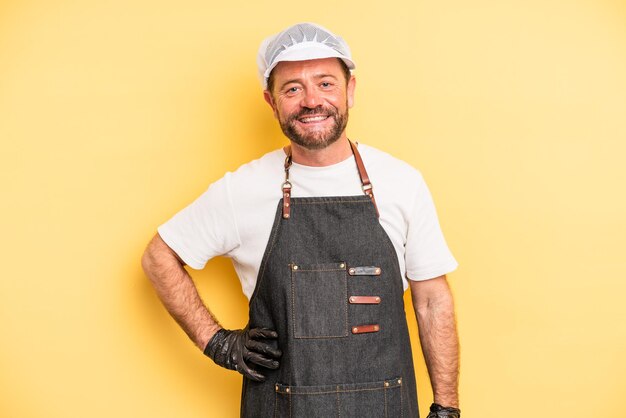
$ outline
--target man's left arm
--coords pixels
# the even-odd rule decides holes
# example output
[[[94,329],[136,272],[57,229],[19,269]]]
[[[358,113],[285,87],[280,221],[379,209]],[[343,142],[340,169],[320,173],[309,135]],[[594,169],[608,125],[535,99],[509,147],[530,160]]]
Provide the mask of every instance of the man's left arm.
[[[444,407],[451,407],[458,408],[459,343],[456,327],[453,298],[445,275],[432,279],[420,281],[409,280],[414,308],[418,324],[420,342],[429,374],[434,396],[434,402]]]

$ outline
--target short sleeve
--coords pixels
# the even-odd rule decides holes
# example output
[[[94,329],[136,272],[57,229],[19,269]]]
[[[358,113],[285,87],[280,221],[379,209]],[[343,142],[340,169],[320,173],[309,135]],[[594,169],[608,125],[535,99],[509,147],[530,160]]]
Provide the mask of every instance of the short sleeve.
[[[211,258],[221,255],[227,255],[240,245],[240,241],[230,199],[228,184],[228,175],[211,185],[204,193],[188,206],[183,209],[158,228],[158,233],[165,242],[186,264],[195,269],[202,269]]]
[[[456,269],[458,265],[448,247],[440,227],[435,207],[429,190],[420,173],[417,180],[413,205],[410,214],[405,251],[406,273],[407,279],[418,281],[430,279],[449,273]]]

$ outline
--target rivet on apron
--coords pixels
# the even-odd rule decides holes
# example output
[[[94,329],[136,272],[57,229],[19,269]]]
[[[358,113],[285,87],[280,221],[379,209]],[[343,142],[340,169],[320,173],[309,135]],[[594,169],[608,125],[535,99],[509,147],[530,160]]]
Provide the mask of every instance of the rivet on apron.
[[[385,382],[384,385],[385,387],[389,387],[389,382]]]
[[[376,297],[375,300],[378,302],[380,302],[381,298],[380,300],[380,297]]]
[[[381,270],[380,268],[377,268],[375,271],[376,274],[380,274]]]
[[[357,333],[358,331],[358,327],[353,327],[352,331],[353,333]]]
[[[286,388],[285,391],[287,393],[291,392],[290,391],[290,388]]]
[[[398,384],[402,384],[402,379],[398,379]]]
[[[278,393],[279,389],[278,385],[275,385],[275,389]]]
[[[342,263],[338,266],[341,268],[345,268],[345,265],[346,264]]]
[[[355,269],[354,268],[350,268],[349,270],[349,274],[351,274],[351,275],[355,273]]]
[[[292,268],[294,270],[298,270],[298,266],[297,265],[293,265]]]
[[[379,326],[377,325],[374,326],[374,331],[379,331]]]

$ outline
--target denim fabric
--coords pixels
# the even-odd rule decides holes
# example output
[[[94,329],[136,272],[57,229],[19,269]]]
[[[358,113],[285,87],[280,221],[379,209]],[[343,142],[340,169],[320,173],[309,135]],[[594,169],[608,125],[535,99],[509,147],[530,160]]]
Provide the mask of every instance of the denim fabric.
[[[292,417],[296,418],[329,417],[391,418],[402,417],[418,417],[417,396],[411,350],[403,302],[403,289],[397,257],[392,244],[378,220],[375,208],[368,196],[291,198],[291,218],[283,219],[281,215],[282,201],[278,204],[275,220],[261,266],[256,288],[250,302],[250,326],[276,329],[279,336],[277,345],[283,352],[280,368],[274,371],[262,370],[268,379],[261,383],[244,379],[241,410],[241,417]],[[379,304],[349,304],[349,296],[380,296]],[[379,324],[379,332],[353,334],[354,326]],[[377,269],[358,269],[359,274],[349,275],[349,268],[373,267],[380,268],[380,275],[373,274]]]

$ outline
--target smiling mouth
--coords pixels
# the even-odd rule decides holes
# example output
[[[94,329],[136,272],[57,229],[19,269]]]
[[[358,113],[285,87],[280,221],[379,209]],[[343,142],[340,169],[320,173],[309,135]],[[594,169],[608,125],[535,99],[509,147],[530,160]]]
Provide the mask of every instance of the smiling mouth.
[[[312,116],[300,118],[299,117],[298,121],[305,124],[310,123],[314,123],[323,121],[330,117],[329,115],[319,115],[317,116]]]

